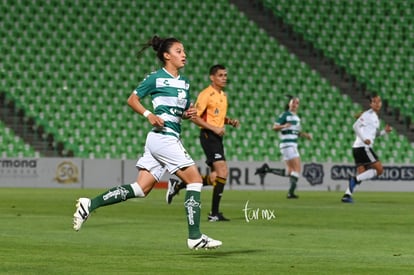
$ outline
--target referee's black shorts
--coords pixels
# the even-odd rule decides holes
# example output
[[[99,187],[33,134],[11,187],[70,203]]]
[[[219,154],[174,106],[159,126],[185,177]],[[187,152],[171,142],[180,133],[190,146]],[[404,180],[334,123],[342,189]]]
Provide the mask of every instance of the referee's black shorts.
[[[201,129],[199,139],[200,137],[200,143],[206,156],[207,160],[206,159],[206,164],[211,167],[214,162],[221,160],[225,160],[223,141],[223,137],[221,137],[213,132],[209,130],[203,129]]]
[[[356,166],[365,166],[376,162],[380,160],[378,158],[377,156],[371,147],[357,147],[352,149],[353,153],[353,155]]]

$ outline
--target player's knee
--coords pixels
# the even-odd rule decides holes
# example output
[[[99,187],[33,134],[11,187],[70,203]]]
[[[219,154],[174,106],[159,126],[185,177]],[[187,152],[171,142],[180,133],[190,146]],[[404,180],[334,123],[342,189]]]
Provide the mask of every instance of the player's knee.
[[[227,178],[228,172],[227,166],[226,166],[221,169],[217,171],[217,175],[218,177]]]
[[[217,173],[216,178],[216,179],[219,178],[227,179],[228,175],[227,169],[226,171],[222,171],[221,173]]]

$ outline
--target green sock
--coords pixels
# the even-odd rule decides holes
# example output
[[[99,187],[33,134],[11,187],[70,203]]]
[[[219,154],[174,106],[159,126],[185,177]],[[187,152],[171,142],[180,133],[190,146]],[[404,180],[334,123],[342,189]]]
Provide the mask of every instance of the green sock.
[[[293,175],[290,175],[290,185],[289,194],[292,194],[293,195],[297,185],[298,179],[299,178]]]
[[[134,192],[130,184],[126,185],[124,185],[115,187],[99,195],[92,199],[91,200],[90,212],[102,206],[105,206],[121,202],[131,198],[134,198],[135,196]]]
[[[281,176],[285,176],[285,169],[281,168],[270,168],[269,171],[270,172],[277,175]]]
[[[189,232],[189,239],[197,239],[201,237],[200,226],[200,222],[201,200],[201,192],[195,191],[191,191],[187,190],[184,204],[187,217],[188,228]]]

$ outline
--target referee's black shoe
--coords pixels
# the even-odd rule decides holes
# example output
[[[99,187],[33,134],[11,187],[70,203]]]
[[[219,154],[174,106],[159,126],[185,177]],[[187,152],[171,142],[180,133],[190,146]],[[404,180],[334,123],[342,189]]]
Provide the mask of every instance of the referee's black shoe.
[[[223,214],[221,212],[213,215],[211,212],[210,212],[208,216],[208,221],[212,222],[223,221],[229,221],[231,220],[223,216]]]

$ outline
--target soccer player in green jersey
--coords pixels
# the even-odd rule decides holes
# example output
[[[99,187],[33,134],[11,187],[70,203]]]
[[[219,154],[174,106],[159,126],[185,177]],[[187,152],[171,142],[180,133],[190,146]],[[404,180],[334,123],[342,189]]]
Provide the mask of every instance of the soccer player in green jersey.
[[[287,196],[288,199],[297,199],[298,197],[295,192],[300,173],[301,165],[300,157],[298,149],[298,137],[304,137],[308,139],[312,139],[311,134],[301,131],[300,117],[297,114],[300,102],[298,97],[290,97],[290,99],[286,111],[282,113],[274,124],[272,129],[275,131],[280,132],[280,140],[279,147],[286,165],[286,169],[276,168],[271,168],[265,163],[261,168],[257,169],[255,174],[261,174],[272,173],[281,176],[285,176],[289,177],[290,187]]]
[[[139,158],[136,164],[138,171],[137,179],[133,183],[115,187],[91,199],[87,198],[78,198],[73,220],[73,229],[78,231],[94,210],[100,207],[122,202],[131,198],[145,198],[167,170],[178,177],[187,184],[184,206],[186,211],[188,234],[187,244],[190,249],[204,248],[209,249],[221,246],[222,242],[211,238],[201,233],[200,228],[200,212],[201,208],[200,193],[203,185],[201,176],[195,163],[183,146],[180,139],[182,119],[190,119],[196,115],[196,110],[190,103],[190,87],[189,80],[185,77],[180,75],[179,70],[186,65],[186,55],[183,44],[174,37],[163,39],[155,35],[151,40],[146,43],[139,53],[151,46],[157,53],[157,57],[164,64],[162,68],[148,75],[131,94],[128,99],[128,104],[135,112],[144,116],[153,127],[147,136],[143,157]],[[153,104],[153,113],[142,105],[140,100],[146,96],[150,96]]]

